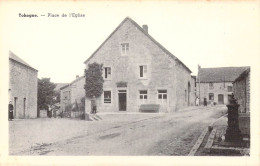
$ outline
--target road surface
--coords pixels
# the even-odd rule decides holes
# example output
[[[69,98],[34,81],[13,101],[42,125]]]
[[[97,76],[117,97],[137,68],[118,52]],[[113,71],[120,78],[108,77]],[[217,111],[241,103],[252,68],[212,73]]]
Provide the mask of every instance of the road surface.
[[[223,115],[227,110],[225,106],[217,106],[213,107],[191,107],[172,114],[117,114],[98,114],[99,121],[85,121],[66,119],[44,119],[24,120],[9,122],[9,129],[10,133],[9,138],[9,149],[10,155],[71,155],[69,156],[80,155],[125,156],[172,156],[184,156],[188,154],[203,130],[212,122]]]

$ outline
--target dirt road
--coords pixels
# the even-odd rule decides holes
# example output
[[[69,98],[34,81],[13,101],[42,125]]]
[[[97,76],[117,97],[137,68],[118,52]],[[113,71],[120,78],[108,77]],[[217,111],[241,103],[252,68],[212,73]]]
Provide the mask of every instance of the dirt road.
[[[91,122],[65,119],[40,119],[25,121],[15,121],[9,123],[10,135],[10,154],[17,155],[105,155],[103,156],[112,155],[121,156],[128,155],[133,156],[138,155],[150,155],[154,156],[163,155],[187,155],[197,140],[203,130],[213,121],[223,115],[226,111],[226,106],[219,106],[217,107],[193,107],[171,114],[129,114],[113,115],[99,114],[100,120]],[[29,125],[25,131],[25,125]]]

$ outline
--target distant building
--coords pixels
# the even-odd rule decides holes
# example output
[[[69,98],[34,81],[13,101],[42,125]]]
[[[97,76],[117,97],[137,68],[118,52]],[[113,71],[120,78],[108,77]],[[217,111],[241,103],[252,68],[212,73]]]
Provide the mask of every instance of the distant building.
[[[66,107],[67,106],[71,105],[71,106],[77,102],[77,104],[81,103],[82,98],[85,98],[85,92],[84,88],[85,82],[85,76],[82,76],[80,77],[77,75],[75,80],[68,84],[60,88],[60,110],[64,112]]]
[[[38,71],[32,67],[16,55],[10,51],[9,54],[9,101],[12,101],[12,103],[14,107],[14,118],[18,119],[25,118],[36,118],[37,116],[37,88],[38,82],[37,77]]]
[[[201,104],[203,101],[205,97],[208,102],[214,101],[217,104],[228,104],[229,98],[230,98],[233,91],[233,84],[232,84],[235,80],[247,67],[229,67],[209,68],[201,68],[199,65],[198,71],[197,86],[196,84],[197,91],[197,95],[200,99]]]
[[[250,137],[250,68],[248,68],[242,72],[235,80],[233,83],[234,89],[234,97],[237,101],[239,105],[239,128],[241,132],[243,137]]]
[[[103,75],[104,81],[103,88],[104,92],[97,100],[97,112],[118,112],[122,111],[133,112],[139,112],[141,106],[146,105],[159,105],[159,112],[174,112],[181,108],[194,105],[195,99],[195,81],[193,77],[191,77],[191,71],[188,67],[153,38],[148,32],[148,26],[144,25],[141,27],[134,21],[127,16],[120,24],[87,60],[85,61],[86,69],[88,68],[88,64],[96,62],[96,63],[103,64]],[[91,100],[86,98],[86,112],[91,112]]]
[[[60,92],[60,88],[64,87],[65,86],[69,84],[67,83],[56,83],[55,82],[56,86],[54,90],[56,92]]]

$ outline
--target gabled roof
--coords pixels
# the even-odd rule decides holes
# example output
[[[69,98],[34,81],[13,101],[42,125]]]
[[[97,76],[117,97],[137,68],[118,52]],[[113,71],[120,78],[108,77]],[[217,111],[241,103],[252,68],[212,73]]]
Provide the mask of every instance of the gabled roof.
[[[54,91],[60,91],[60,88],[65,86],[69,84],[67,83],[56,83],[56,87],[55,87]]]
[[[77,78],[70,83],[64,86],[60,87],[60,90],[65,89],[67,87],[68,87],[74,83],[86,77],[84,76],[80,76],[82,77]]]
[[[9,53],[9,59],[10,59],[18,63],[31,69],[35,71],[39,71],[37,70],[32,67],[27,63],[12,52],[10,50]]]
[[[146,32],[143,29],[143,28],[138,25],[135,21],[128,17],[126,17],[119,25],[108,37],[97,49],[84,63],[86,64],[102,47],[110,38],[124,23],[128,20],[132,23],[143,33],[152,41],[167,54],[175,60],[177,61],[185,67],[183,68],[185,68],[191,73],[192,71],[185,65],[176,57],[165,48],[151,36]]]
[[[235,80],[233,83],[234,83],[243,79],[247,76],[250,71],[250,67],[248,68],[241,73]]]
[[[228,67],[210,68],[200,68],[198,72],[198,77],[197,82],[202,82],[200,83],[207,82],[231,82],[235,81],[236,78],[244,71],[250,67]]]

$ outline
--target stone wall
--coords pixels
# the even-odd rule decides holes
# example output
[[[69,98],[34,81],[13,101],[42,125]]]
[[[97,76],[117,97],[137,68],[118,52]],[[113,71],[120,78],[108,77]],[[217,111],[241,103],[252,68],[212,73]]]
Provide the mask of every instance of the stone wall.
[[[181,64],[177,69],[176,65],[179,63],[174,60],[152,41],[142,32],[128,20],[127,20],[94,55],[88,62],[86,65],[86,69],[89,63],[93,63],[96,62],[103,65],[103,67],[111,67],[111,80],[105,80],[103,88],[105,90],[111,90],[112,94],[112,100],[110,104],[104,103],[104,95],[98,98],[97,99],[97,107],[98,111],[107,112],[119,111],[118,90],[123,89],[127,91],[127,111],[138,112],[141,104],[139,96],[139,90],[148,90],[148,96],[147,103],[155,104],[158,103],[158,90],[167,90],[167,101],[165,104],[161,104],[160,112],[173,112],[177,110],[176,102],[183,102],[182,100],[178,101],[176,98],[183,98],[184,93],[180,93],[178,97],[176,95],[176,88],[184,91],[183,87],[176,87],[179,85],[188,85],[188,81],[191,77],[188,71],[184,71],[183,74],[177,74],[179,71],[186,70]],[[139,77],[139,65],[147,65],[147,76],[145,79]],[[129,51],[126,55],[122,56],[121,49],[121,43],[129,43]],[[122,81],[127,83],[127,87],[123,88],[118,88],[117,83]],[[86,112],[90,112],[90,100],[86,98]],[[179,103],[178,108],[185,106],[187,106],[187,103]]]
[[[239,105],[238,112],[239,110],[239,119],[238,117],[239,123],[239,128],[241,132],[243,137],[250,137],[250,69],[248,69],[248,70],[241,74],[239,78],[233,83],[234,85],[234,97]]]
[[[249,113],[250,111],[250,73],[249,73],[243,77],[243,78],[239,80],[234,82],[234,96],[240,106],[239,108],[239,112],[242,113]]]
[[[75,80],[67,86],[65,88],[61,88],[60,96],[61,102],[61,107],[60,109],[64,111],[66,106],[66,105],[73,104],[77,102],[79,104],[81,102],[81,98],[85,97],[85,92],[84,88],[85,82],[85,77],[80,77]]]
[[[38,83],[37,76],[37,71],[30,68],[15,61],[11,59],[9,59],[9,72],[10,70],[9,77],[9,100],[13,102],[14,108],[14,118],[36,118],[37,116],[37,87]]]
[[[232,94],[233,90],[232,91],[229,92],[228,89],[229,85],[233,89],[233,85],[232,82],[225,82],[213,83],[213,87],[215,87],[211,89],[209,85],[209,83],[200,83],[200,85],[197,81],[197,87],[196,85],[197,91],[197,93],[200,98],[201,105],[203,103],[205,96],[207,99],[207,101],[211,101],[209,99],[209,93],[213,93],[214,95],[214,102],[219,103],[218,99],[218,95],[221,95],[221,93],[224,97],[224,104],[228,104],[229,103],[228,96]]]

